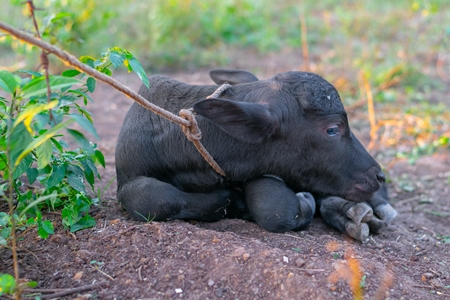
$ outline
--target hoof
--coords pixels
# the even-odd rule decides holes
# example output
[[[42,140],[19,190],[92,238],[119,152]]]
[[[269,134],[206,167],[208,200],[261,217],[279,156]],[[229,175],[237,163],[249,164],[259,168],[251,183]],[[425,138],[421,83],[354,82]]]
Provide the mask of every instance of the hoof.
[[[358,203],[354,205],[347,211],[347,217],[351,219],[357,226],[361,223],[367,223],[373,216],[373,212],[370,206],[365,203]]]
[[[356,224],[350,221],[348,222],[347,222],[345,226],[346,230],[346,233],[353,238],[362,242],[364,242],[368,240],[369,234],[369,226],[365,223]]]
[[[300,202],[302,209],[307,209],[307,207],[305,207],[304,203],[306,203],[313,215],[315,214],[316,206],[315,200],[311,193],[304,192],[299,192],[301,193],[297,193],[296,195]]]
[[[375,234],[379,233],[379,232],[386,224],[386,222],[377,218],[375,215],[368,223],[369,229],[370,227],[370,232],[374,233]]]
[[[390,204],[386,203],[378,206],[374,209],[375,214],[382,220],[386,222],[390,222],[391,221],[397,216],[397,212],[396,211]]]

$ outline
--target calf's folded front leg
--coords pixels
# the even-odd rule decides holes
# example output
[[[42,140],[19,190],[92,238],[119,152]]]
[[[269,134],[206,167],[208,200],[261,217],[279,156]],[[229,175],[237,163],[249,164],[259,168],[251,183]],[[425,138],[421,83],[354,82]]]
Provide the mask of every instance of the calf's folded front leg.
[[[315,202],[313,196],[308,193],[299,193],[295,194],[283,181],[272,177],[263,176],[244,182],[244,188],[245,200],[249,211],[254,220],[262,227],[267,230],[273,232],[285,232],[291,230],[303,230],[310,223],[315,213]]]
[[[351,202],[339,197],[334,196],[322,198],[318,200],[321,215],[325,222],[336,229],[349,235],[353,238],[363,242],[368,239],[370,233],[377,233],[398,214],[395,210],[389,203],[386,188],[383,186],[368,202]]]

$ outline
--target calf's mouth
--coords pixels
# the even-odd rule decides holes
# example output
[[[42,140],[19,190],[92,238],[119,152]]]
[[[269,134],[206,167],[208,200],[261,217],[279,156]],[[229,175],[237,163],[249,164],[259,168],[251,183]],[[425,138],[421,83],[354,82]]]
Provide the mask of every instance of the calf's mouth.
[[[360,202],[364,201],[368,201],[374,194],[374,193],[378,191],[384,183],[386,179],[384,174],[379,167],[372,167],[362,175],[362,178],[358,180],[350,189],[347,194],[344,198],[350,201]]]

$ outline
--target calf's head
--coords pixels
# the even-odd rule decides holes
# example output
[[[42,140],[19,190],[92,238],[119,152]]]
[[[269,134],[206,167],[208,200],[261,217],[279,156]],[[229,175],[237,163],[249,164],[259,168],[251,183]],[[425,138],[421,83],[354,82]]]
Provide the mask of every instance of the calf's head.
[[[260,81],[253,75],[247,72],[218,70],[210,74],[217,83],[227,82],[227,75],[233,84],[228,98],[219,98],[200,101],[194,105],[194,110],[211,121],[242,146],[242,151],[253,151],[253,155],[245,154],[255,160],[254,177],[267,173],[279,176],[296,192],[305,191],[321,196],[333,195],[342,197],[351,201],[366,201],[378,190],[385,179],[379,165],[370,155],[350,130],[346,113],[338,93],[332,85],[318,75],[302,72],[289,72],[280,74],[266,81]]]

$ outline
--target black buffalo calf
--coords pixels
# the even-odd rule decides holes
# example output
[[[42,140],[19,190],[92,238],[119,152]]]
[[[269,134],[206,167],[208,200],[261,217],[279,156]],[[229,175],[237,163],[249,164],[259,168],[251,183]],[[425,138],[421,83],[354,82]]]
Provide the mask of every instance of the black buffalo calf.
[[[382,224],[396,216],[381,188],[385,179],[380,167],[351,132],[345,111],[338,93],[332,85],[318,75],[302,72],[290,72],[279,74],[269,80],[259,80],[249,72],[237,70],[214,70],[210,74],[217,85],[202,86],[185,84],[162,76],[151,76],[150,81],[151,90],[142,86],[139,93],[150,102],[176,114],[182,109],[193,108],[200,128],[203,134],[202,143],[225,172],[227,177],[221,176],[213,170],[184,135],[180,127],[136,104],[132,105],[125,119],[116,147],[116,167],[118,183],[118,199],[130,215],[137,220],[193,219],[211,221],[227,218],[252,219],[268,231],[279,232],[302,229],[308,226],[319,204],[318,210],[330,225],[360,240],[367,238],[370,230],[377,232]],[[233,84],[217,98],[207,99],[224,82]]]

